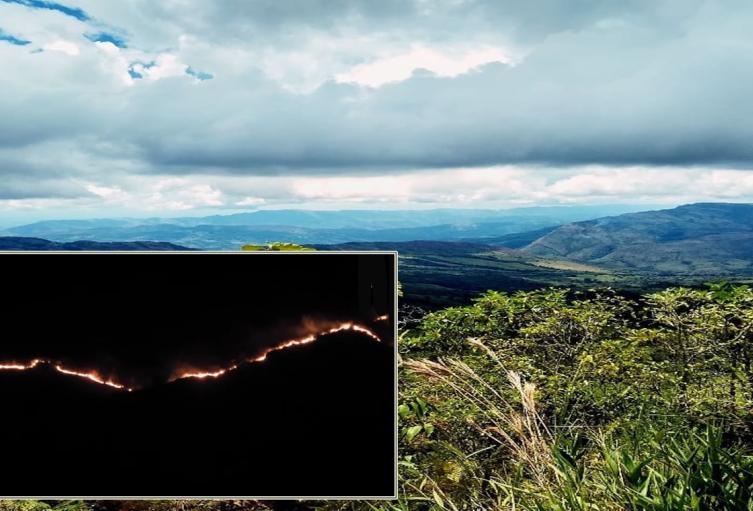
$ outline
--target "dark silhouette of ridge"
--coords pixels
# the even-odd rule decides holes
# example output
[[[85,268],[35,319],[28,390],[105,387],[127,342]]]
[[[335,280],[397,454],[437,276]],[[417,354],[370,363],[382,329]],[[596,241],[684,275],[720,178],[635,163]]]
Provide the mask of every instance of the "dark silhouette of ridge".
[[[41,238],[27,237],[0,237],[0,250],[8,250],[31,251],[35,250],[54,251],[134,251],[138,250],[157,251],[196,250],[168,242],[150,241],[144,241],[100,242],[84,240],[69,242],[56,242]]]

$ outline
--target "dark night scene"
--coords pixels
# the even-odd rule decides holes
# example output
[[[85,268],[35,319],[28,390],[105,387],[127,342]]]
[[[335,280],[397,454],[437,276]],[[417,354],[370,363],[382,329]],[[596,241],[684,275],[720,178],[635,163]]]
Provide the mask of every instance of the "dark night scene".
[[[0,427],[0,447],[4,461],[0,473],[0,493],[6,496],[64,497],[193,496],[216,497],[387,497],[395,493],[395,255],[389,253],[279,254],[187,253],[1,254],[3,277],[0,311],[0,398],[4,411]]]

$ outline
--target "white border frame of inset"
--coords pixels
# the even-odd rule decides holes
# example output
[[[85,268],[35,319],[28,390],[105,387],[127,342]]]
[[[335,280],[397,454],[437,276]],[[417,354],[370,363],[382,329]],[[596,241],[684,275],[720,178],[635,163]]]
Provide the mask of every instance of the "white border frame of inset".
[[[394,434],[393,441],[394,447],[393,494],[380,496],[316,496],[312,495],[300,496],[235,495],[221,496],[190,495],[186,496],[164,495],[136,496],[84,496],[80,495],[38,496],[0,496],[1,500],[313,500],[347,501],[354,500],[379,500],[386,501],[398,499],[398,412],[398,276],[399,255],[397,251],[380,250],[368,251],[205,251],[198,250],[132,251],[115,250],[111,251],[65,251],[53,250],[49,251],[39,250],[0,250],[0,255],[16,255],[21,256],[34,254],[51,255],[115,254],[134,255],[152,255],[175,256],[220,254],[231,256],[244,256],[271,257],[281,255],[294,255],[302,257],[314,257],[338,254],[345,255],[392,255],[394,259],[393,289],[394,295],[393,322],[393,371],[394,391],[393,406]]]

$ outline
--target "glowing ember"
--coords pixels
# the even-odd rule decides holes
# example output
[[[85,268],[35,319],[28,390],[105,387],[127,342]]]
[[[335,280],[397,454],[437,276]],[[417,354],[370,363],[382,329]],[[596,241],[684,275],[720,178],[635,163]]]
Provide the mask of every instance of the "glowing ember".
[[[265,361],[270,353],[315,342],[322,336],[345,331],[352,331],[361,333],[378,342],[382,341],[375,333],[363,326],[351,322],[347,322],[326,330],[300,338],[287,340],[277,345],[267,349],[255,357],[246,359],[246,363],[257,363]],[[95,371],[82,372],[66,368],[59,363],[54,363],[49,360],[41,359],[34,359],[26,363],[12,362],[0,363],[0,370],[24,371],[33,369],[42,364],[51,364],[56,371],[62,374],[82,378],[97,384],[109,386],[109,387],[130,392],[134,389],[110,379],[106,379]],[[227,367],[213,371],[199,371],[193,370],[184,372],[172,377],[169,381],[188,378],[197,379],[217,378],[238,368],[239,364],[234,364]]]
[[[33,369],[41,363],[46,363],[46,361],[39,359],[34,359],[27,364],[11,363],[4,364],[0,364],[0,370],[26,370]]]
[[[385,321],[389,319],[389,315],[387,314],[383,315],[382,315],[375,318],[374,321]]]
[[[225,374],[230,371],[237,369],[238,365],[233,365],[223,369],[212,372],[188,372],[170,380],[173,381],[177,379],[192,378],[199,379],[212,378],[216,378],[221,376]]]
[[[132,389],[111,380],[105,380],[95,372],[89,372],[87,373],[70,370],[65,368],[60,365],[55,365],[54,368],[59,372],[68,375],[84,378],[96,383],[109,386],[121,390],[133,391]]]
[[[134,390],[112,380],[105,380],[96,372],[80,372],[67,369],[58,363],[53,365],[55,370],[63,374],[84,378],[88,380],[102,385],[106,385],[121,390],[133,391]],[[32,359],[29,363],[25,364],[13,362],[14,363],[4,363],[0,364],[0,370],[10,370],[21,371],[34,369],[41,364],[52,364],[52,361],[41,359]]]
[[[349,330],[358,332],[366,335],[377,342],[381,342],[381,340],[377,335],[367,328],[350,322],[346,322],[332,328],[300,338],[284,341],[277,345],[267,349],[255,357],[246,359],[246,363],[257,363],[265,361],[270,353],[315,342],[320,336],[327,335]],[[179,374],[173,377],[170,381],[189,378],[203,379],[208,377],[215,378],[223,375],[228,372],[238,368],[237,363],[224,369],[212,372],[200,372],[190,371]]]

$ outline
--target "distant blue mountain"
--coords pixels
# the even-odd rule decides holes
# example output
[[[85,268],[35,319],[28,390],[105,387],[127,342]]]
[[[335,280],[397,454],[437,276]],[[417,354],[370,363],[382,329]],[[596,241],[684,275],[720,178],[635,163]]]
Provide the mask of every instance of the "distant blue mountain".
[[[266,210],[239,214],[198,217],[132,219],[50,220],[14,227],[0,232],[9,236],[39,237],[61,242],[82,240],[97,241],[141,241],[160,240],[200,249],[236,249],[245,243],[264,243],[274,241],[282,241],[306,244],[328,244],[349,242],[435,240],[448,241],[470,239],[482,241],[514,234],[555,227],[572,222],[592,219],[609,215],[645,210],[645,206],[618,205],[612,206],[537,207],[500,210],[447,209],[386,211],[376,210],[313,211],[303,210]]]

